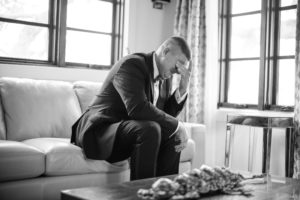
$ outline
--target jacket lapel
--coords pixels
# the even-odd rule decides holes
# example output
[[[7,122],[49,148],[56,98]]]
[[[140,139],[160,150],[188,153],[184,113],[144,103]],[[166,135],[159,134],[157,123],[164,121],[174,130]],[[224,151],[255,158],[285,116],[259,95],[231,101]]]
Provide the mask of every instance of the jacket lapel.
[[[153,53],[155,52],[152,52],[145,55],[145,61],[150,73],[149,72],[149,76],[150,84],[149,82],[150,87],[148,91],[148,97],[149,97],[151,102],[153,103],[154,99],[154,79],[153,75],[154,71],[153,64]]]

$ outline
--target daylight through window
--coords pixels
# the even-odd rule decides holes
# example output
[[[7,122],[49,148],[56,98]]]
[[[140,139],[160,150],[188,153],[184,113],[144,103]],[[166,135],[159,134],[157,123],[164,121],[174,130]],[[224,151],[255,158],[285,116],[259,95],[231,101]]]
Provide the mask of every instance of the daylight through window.
[[[254,108],[262,110],[271,109],[292,111],[294,102],[295,68],[295,52],[296,16],[297,0],[219,0],[220,10],[219,27],[220,67],[221,71],[220,84],[219,107],[248,108]]]
[[[124,0],[25,0],[0,0],[0,61],[8,62],[53,64],[60,66],[77,66],[82,67],[105,68],[109,67],[121,56],[124,6]]]

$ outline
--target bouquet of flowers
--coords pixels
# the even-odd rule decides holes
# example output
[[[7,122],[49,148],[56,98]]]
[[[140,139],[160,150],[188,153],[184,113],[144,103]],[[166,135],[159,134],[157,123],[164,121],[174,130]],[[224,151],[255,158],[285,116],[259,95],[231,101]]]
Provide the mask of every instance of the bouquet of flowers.
[[[244,178],[241,174],[233,172],[226,168],[215,167],[211,167],[203,165],[198,169],[196,168],[184,173],[177,176],[173,180],[166,178],[161,178],[154,182],[150,189],[138,189],[137,196],[142,199],[161,200],[161,199],[176,200],[195,199],[199,199],[203,194],[207,194],[220,192],[224,193],[231,194],[251,195],[251,188],[246,188],[244,182],[246,179],[250,179],[262,177],[263,176],[253,176],[249,178]]]

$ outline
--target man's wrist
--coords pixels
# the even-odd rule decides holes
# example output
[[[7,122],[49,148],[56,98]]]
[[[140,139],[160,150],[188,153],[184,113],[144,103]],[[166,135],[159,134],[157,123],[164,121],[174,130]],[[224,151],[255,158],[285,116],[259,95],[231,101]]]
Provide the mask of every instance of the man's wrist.
[[[178,120],[178,122],[177,126],[175,130],[169,137],[170,139],[179,129],[180,122]]]
[[[178,104],[182,103],[182,102],[185,98],[187,96],[187,92],[186,92],[182,94],[181,95],[180,91],[178,87],[177,90],[175,92],[175,97]]]

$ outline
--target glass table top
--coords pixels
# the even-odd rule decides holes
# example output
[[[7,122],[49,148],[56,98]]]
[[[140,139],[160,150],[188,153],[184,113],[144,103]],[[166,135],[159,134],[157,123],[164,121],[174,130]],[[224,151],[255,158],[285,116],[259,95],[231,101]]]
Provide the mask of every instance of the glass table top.
[[[266,116],[262,116],[248,115],[244,115],[228,114],[227,117],[227,124],[240,125],[251,126],[256,127],[275,128],[293,128],[293,118],[291,117],[286,117]]]

